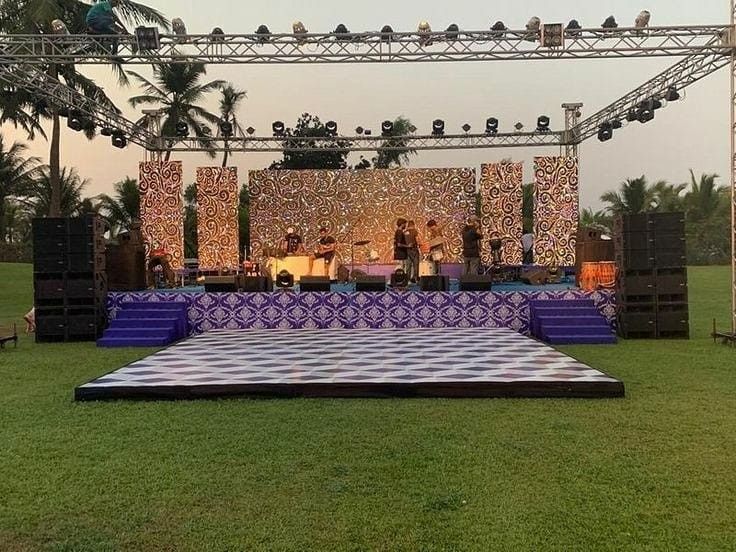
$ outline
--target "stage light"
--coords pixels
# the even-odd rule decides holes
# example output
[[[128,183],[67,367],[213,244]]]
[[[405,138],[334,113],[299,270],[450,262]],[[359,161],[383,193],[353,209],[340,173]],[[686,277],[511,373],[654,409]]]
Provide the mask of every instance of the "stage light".
[[[286,270],[281,270],[278,274],[275,282],[277,287],[284,290],[289,289],[294,287],[294,276]]]
[[[637,119],[642,123],[646,123],[654,119],[655,113],[654,100],[650,99],[640,104],[637,114]]]
[[[445,32],[445,37],[448,42],[450,42],[458,39],[459,35],[459,26],[454,23],[448,26]]]
[[[408,287],[409,283],[409,278],[407,273],[402,269],[398,267],[391,275],[390,285],[394,288],[404,288]]]
[[[611,15],[602,23],[601,27],[605,29],[613,29],[618,28],[618,24],[616,21],[615,16]]]
[[[268,43],[271,39],[271,33],[269,29],[266,25],[259,25],[254,34],[257,36],[257,41],[262,44]]]
[[[158,28],[154,27],[148,27],[140,26],[135,29],[135,36],[139,50],[148,50],[148,51],[160,49],[160,37]]]
[[[220,134],[225,138],[229,138],[233,136],[233,127],[232,123],[225,119],[219,120],[219,126]]]
[[[665,98],[668,102],[671,101],[676,101],[680,99],[681,97],[675,86],[670,86],[667,90],[665,94]]]
[[[603,122],[599,127],[598,133],[598,137],[599,141],[604,142],[612,139],[613,135],[613,126],[608,122]]]
[[[86,131],[87,132],[94,132],[96,127],[96,126],[93,120],[87,118],[83,118],[82,122],[83,122],[82,130]]]
[[[372,135],[372,131],[369,129],[365,129],[364,131],[364,135],[366,136],[370,136]]]
[[[564,29],[562,24],[545,24],[542,26],[541,37],[541,43],[544,48],[560,48],[564,46]]]
[[[251,126],[249,126],[246,130],[246,132],[247,134],[252,136],[255,132],[255,129]]]
[[[498,133],[499,122],[497,118],[491,117],[486,120],[486,127],[485,132],[490,135]]]
[[[276,136],[283,136],[285,132],[285,126],[283,122],[279,121],[276,121],[272,123],[272,127],[273,135]]]
[[[657,97],[653,97],[651,101],[652,101],[652,105],[655,110],[661,109],[664,105],[662,101]]]
[[[181,18],[173,18],[171,22],[172,29],[176,36],[176,42],[183,42],[187,34],[186,26]]]
[[[526,29],[528,32],[524,37],[525,40],[533,42],[537,39],[540,29],[541,25],[541,21],[539,17],[534,16],[530,19],[526,25]]]
[[[627,112],[626,119],[629,122],[633,122],[637,120],[638,120],[638,113],[636,109],[631,109]]]
[[[298,43],[302,44],[306,42],[306,38],[305,36],[308,32],[304,24],[300,21],[295,21],[292,25],[293,34],[296,38]]]
[[[357,135],[362,135],[364,131],[364,128],[361,126],[357,126],[359,127],[356,127],[355,131]]]
[[[517,122],[514,126],[517,132],[521,132],[523,130],[524,126],[521,122]]]
[[[382,123],[381,128],[383,137],[384,136],[390,136],[393,130],[394,126],[393,122],[389,120],[387,120]]]
[[[77,132],[81,131],[84,127],[84,123],[83,118],[81,114],[78,110],[70,110],[67,120],[67,127]]]
[[[390,25],[384,25],[380,31],[381,35],[381,40],[385,42],[389,42],[393,41],[393,35],[394,31]]]
[[[471,129],[471,125],[467,123],[466,123],[462,125],[462,130],[466,133],[468,133]]]
[[[620,129],[623,125],[621,120],[619,118],[615,118],[611,120],[611,125],[614,130]]]
[[[417,131],[417,127],[412,124],[410,126],[409,124],[408,131],[411,133],[415,133]]]
[[[222,28],[218,27],[214,27],[210,34],[211,43],[212,42],[224,42],[224,36],[225,34]]]
[[[187,123],[183,121],[178,121],[175,126],[175,132],[177,137],[183,138],[188,137],[189,133],[189,128]]]
[[[496,38],[503,38],[507,29],[506,25],[501,21],[496,21],[491,28],[491,37]]]
[[[103,136],[108,137],[113,135],[114,131],[111,127],[110,127],[105,126],[100,129],[100,134]]]
[[[635,20],[635,27],[639,29],[645,28],[649,26],[650,19],[652,14],[646,10],[642,10]]]
[[[111,143],[114,147],[122,149],[127,146],[127,140],[125,136],[122,131],[117,130],[112,133]]]
[[[577,20],[573,19],[567,24],[566,31],[569,36],[578,36],[582,33],[580,32],[582,28],[580,24]]]
[[[543,115],[537,118],[537,132],[550,132],[550,119],[547,115]]]
[[[421,21],[418,26],[417,31],[419,38],[419,42],[421,46],[430,46],[432,43],[431,35],[432,29],[427,21]]]
[[[445,125],[444,121],[440,119],[437,119],[433,121],[432,126],[432,135],[436,136],[440,136],[444,135],[444,131]]]
[[[66,35],[70,34],[67,26],[62,20],[58,19],[54,19],[51,23],[52,34],[59,35]]]
[[[350,33],[348,29],[343,23],[337,25],[337,26],[333,32],[336,41],[350,41]]]
[[[336,122],[334,121],[328,121],[325,125],[325,129],[326,131],[328,136],[333,136],[337,135],[337,133],[338,127]]]

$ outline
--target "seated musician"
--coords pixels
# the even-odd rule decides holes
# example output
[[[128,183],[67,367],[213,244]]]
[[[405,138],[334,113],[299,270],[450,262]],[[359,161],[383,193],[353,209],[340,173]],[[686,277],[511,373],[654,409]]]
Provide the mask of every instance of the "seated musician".
[[[155,243],[150,253],[147,265],[147,286],[152,290],[155,286],[155,268],[161,266],[166,283],[170,287],[175,287],[176,283],[175,274],[171,267],[171,262],[172,258],[165,248]]]
[[[322,227],[319,231],[319,239],[317,249],[310,257],[310,273],[313,273],[313,266],[315,259],[324,259],[324,273],[326,276],[329,272],[329,266],[335,256],[336,246],[336,241],[334,237],[330,236],[326,227]]]
[[[305,254],[303,241],[300,235],[296,233],[295,229],[292,227],[287,228],[287,233],[281,242],[280,249],[286,256],[303,255]]]

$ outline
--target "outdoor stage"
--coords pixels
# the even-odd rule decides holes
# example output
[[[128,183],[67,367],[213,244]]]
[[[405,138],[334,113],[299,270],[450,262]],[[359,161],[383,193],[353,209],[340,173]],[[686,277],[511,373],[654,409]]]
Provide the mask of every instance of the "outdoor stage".
[[[395,329],[277,330],[216,330],[192,337],[76,388],[75,400],[136,399],[184,399],[238,396],[271,397],[554,397],[609,398],[625,396],[623,383],[543,344],[508,329],[474,328],[419,328]]]

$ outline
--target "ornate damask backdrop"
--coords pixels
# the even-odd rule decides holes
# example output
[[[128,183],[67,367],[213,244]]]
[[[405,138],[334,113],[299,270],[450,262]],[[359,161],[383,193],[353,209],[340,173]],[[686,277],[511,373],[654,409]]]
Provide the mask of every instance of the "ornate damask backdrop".
[[[295,226],[304,238],[308,249],[315,247],[319,226],[327,226],[338,242],[338,256],[341,262],[350,262],[350,243],[361,240],[372,240],[369,248],[379,253],[381,263],[393,263],[393,236],[396,218],[402,217],[415,221],[421,236],[425,235],[426,222],[433,218],[442,223],[451,221],[444,234],[449,238],[445,262],[458,262],[461,251],[461,230],[465,219],[475,212],[475,169],[457,168],[453,169],[397,169],[350,171],[251,171],[249,177],[251,240],[252,255],[260,256],[264,246],[277,246],[288,226]],[[355,262],[363,262],[364,249],[357,249]]]
[[[579,217],[578,162],[577,157],[535,157],[534,234],[534,264],[546,266],[575,266],[575,248]]]
[[[143,236],[149,247],[157,246],[164,247],[172,257],[171,268],[178,269],[183,267],[183,253],[184,247],[182,181],[182,165],[181,161],[159,162],[141,162],[139,166],[140,212]]]
[[[239,263],[238,179],[236,167],[223,168],[219,167],[198,167],[196,173],[197,199],[197,238],[199,267],[206,269],[225,267],[237,267]]]
[[[497,234],[503,241],[502,258],[502,264],[511,265],[521,265],[523,258],[523,249],[521,241],[523,230],[523,222],[522,207],[523,199],[522,176],[523,172],[522,163],[496,163],[481,165],[480,187],[481,201],[481,232],[484,237],[482,253],[482,262],[486,265],[491,264],[491,254],[487,243],[493,234]]]

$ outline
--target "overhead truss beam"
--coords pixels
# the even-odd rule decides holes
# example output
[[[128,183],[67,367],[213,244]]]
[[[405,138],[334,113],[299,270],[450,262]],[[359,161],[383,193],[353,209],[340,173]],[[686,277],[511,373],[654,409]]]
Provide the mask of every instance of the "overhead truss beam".
[[[128,64],[174,63],[201,62],[210,64],[325,63],[375,63],[560,59],[683,56],[695,54],[707,55],[718,51],[722,38],[728,33],[728,25],[707,25],[703,26],[676,26],[647,28],[587,29],[564,32],[563,44],[558,47],[547,47],[540,42],[542,32],[522,30],[494,31],[461,31],[457,37],[449,37],[445,31],[423,35],[413,32],[392,33],[390,40],[380,32],[355,33],[345,36],[332,33],[303,35],[283,34],[269,35],[267,42],[262,36],[250,34],[210,35],[162,35],[160,50],[142,52],[135,37],[130,35],[115,37],[119,42],[118,58]],[[0,35],[0,64],[47,63],[108,64],[114,59],[110,47],[112,37],[85,35]]]

